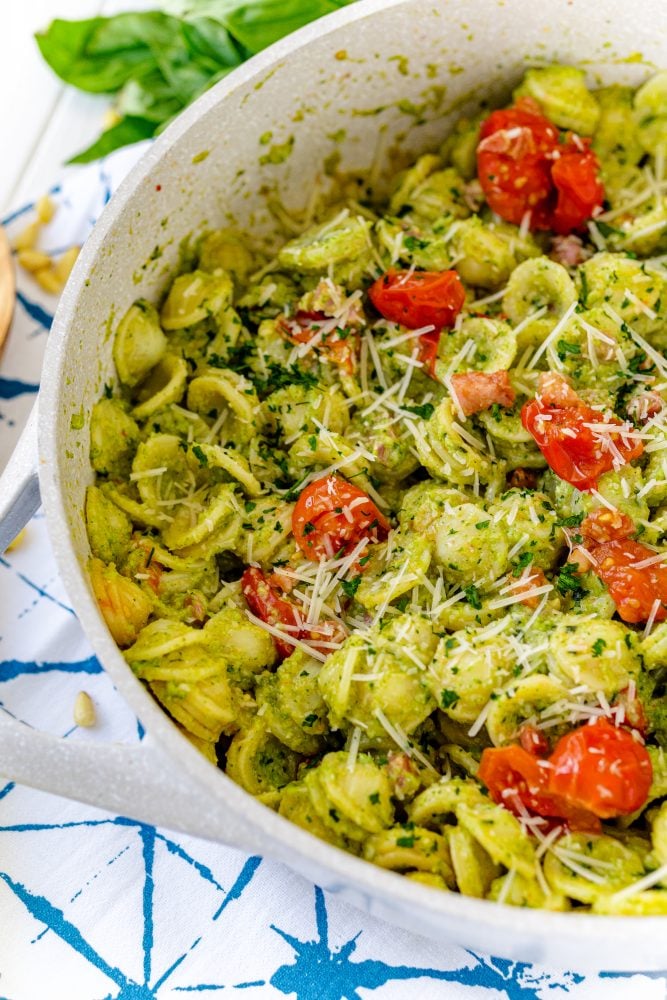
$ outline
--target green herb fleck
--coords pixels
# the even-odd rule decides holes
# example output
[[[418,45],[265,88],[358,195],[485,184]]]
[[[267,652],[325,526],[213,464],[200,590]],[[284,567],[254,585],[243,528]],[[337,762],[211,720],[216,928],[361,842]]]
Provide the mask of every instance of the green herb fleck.
[[[341,588],[346,596],[353,599],[358,589],[361,579],[361,574],[349,580],[341,580]]]
[[[445,710],[456,704],[460,698],[458,693],[450,689],[443,689],[440,696],[441,706]]]
[[[481,600],[478,589],[473,583],[464,589],[467,602],[476,610],[481,610],[482,606]]]

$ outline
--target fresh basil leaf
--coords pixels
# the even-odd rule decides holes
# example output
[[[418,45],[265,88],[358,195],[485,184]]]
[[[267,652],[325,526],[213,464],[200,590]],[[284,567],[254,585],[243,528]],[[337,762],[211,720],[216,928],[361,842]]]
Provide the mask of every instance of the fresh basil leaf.
[[[250,55],[255,54],[291,32],[318,18],[347,5],[354,0],[249,0],[242,2],[235,0],[191,0],[183,5],[182,15],[187,19],[197,16],[206,15],[221,22],[240,46]]]
[[[249,56],[310,21],[354,1],[348,0],[187,0],[176,5],[179,16],[157,10],[124,13],[75,21],[57,19],[35,37],[42,56],[63,81],[87,92],[117,94],[115,109],[122,119],[69,162],[84,163],[162,131],[182,109]]]
[[[104,156],[119,148],[153,136],[155,131],[155,123],[145,119],[129,117],[122,120],[106,131],[90,146],[70,159],[68,164],[85,164]]]
[[[178,21],[158,12],[147,12],[143,14],[119,14],[112,18],[101,17],[79,21],[54,20],[44,32],[37,33],[36,38],[41,54],[57,75],[67,83],[87,92],[98,93],[115,93],[129,80],[141,77],[155,68],[155,58],[145,38],[152,38],[154,45],[164,44],[162,18],[178,25]]]
[[[165,83],[161,75],[157,71],[142,80],[131,80],[121,90],[116,101],[115,106],[117,113],[123,117],[139,117],[153,121],[156,126],[179,112],[187,103],[175,95],[170,85]]]
[[[217,68],[222,64],[230,67],[238,65],[243,61],[244,55],[240,47],[229,33],[222,23],[211,17],[198,17],[182,22],[182,31],[184,39],[192,54],[196,56],[202,66],[208,59],[212,73],[217,72]]]

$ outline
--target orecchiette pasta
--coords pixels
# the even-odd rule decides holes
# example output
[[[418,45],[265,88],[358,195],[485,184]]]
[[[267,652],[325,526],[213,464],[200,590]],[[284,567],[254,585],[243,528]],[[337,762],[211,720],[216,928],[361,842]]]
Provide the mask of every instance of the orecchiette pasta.
[[[667,361],[667,201],[664,188],[667,74],[659,73],[636,90],[618,84],[594,91],[576,67],[546,66],[528,70],[509,107],[458,121],[443,145],[398,173],[385,200],[343,177],[326,209],[295,218],[271,203],[287,232],[268,257],[230,227],[203,233],[157,303],[133,303],[116,326],[113,355],[117,378],[90,413],[90,459],[96,478],[85,498],[91,589],[130,667],[196,748],[263,804],[328,843],[426,886],[515,906],[637,915],[667,913],[667,710]]]

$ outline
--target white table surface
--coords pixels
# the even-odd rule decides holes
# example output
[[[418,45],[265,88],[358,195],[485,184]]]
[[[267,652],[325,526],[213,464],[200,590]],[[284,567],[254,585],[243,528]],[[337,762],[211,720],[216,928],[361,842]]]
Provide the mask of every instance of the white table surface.
[[[98,135],[109,100],[104,96],[86,95],[63,85],[42,59],[33,35],[53,18],[85,18],[118,10],[155,8],[156,0],[18,0],[0,0],[0,210],[0,215],[9,208],[42,194],[53,180],[54,172],[61,163],[91,142]]]

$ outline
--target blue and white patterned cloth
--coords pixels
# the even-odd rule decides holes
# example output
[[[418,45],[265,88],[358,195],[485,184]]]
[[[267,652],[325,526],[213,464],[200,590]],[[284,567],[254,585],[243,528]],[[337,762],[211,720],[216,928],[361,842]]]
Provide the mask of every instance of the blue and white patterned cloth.
[[[582,975],[572,971],[553,971],[473,954],[455,946],[442,947],[364,915],[273,862],[161,830],[16,785],[0,783],[0,1000],[165,1000],[191,994],[248,1000],[294,997],[298,1000],[499,1000],[557,1000],[664,1000],[666,983],[664,975]],[[35,516],[20,547],[0,559],[0,708],[37,728],[75,740],[118,741],[140,739],[139,723],[117,694],[82,635],[52,559],[43,516]],[[54,304],[27,275],[20,275],[15,321],[0,367],[0,468],[4,465],[34,399]],[[101,165],[65,171],[51,192],[59,211],[42,235],[42,249],[53,253],[82,242],[112,191],[137,157],[135,149],[119,153]],[[78,729],[73,722],[73,703],[81,689],[94,699],[98,721],[93,729]],[[34,217],[30,204],[3,220],[12,235]]]

